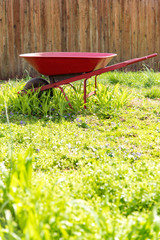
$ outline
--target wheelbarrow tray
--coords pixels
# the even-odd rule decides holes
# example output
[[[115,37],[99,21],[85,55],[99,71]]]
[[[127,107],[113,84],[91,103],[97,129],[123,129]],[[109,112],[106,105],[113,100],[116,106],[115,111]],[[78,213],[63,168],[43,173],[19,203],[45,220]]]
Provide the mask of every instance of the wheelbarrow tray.
[[[93,71],[104,68],[112,59],[113,57],[117,56],[117,54],[109,53],[99,53],[79,52],[43,52],[39,53],[35,53],[21,54],[20,57],[24,58],[31,65],[41,74],[50,76],[61,75],[73,74],[84,73]]]

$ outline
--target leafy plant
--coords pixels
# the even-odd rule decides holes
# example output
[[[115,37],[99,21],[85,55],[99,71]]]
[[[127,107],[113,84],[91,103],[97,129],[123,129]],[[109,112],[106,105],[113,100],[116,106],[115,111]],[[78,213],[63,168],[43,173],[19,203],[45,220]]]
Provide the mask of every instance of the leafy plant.
[[[113,88],[105,86],[99,84],[97,94],[95,98],[95,102],[97,102],[97,104],[95,108],[95,111],[100,113],[102,115],[107,116],[111,116],[115,114],[127,104],[132,98],[133,97],[131,93],[130,93],[126,90],[119,87],[119,85],[117,85],[114,87]]]

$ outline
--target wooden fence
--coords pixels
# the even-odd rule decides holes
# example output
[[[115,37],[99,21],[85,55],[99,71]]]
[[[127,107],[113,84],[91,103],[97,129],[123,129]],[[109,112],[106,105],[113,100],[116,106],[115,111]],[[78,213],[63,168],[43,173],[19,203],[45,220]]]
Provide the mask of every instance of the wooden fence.
[[[17,56],[22,53],[49,51],[72,51],[105,52],[111,52],[119,54],[115,59],[115,62],[126,60],[131,58],[143,56],[155,52],[160,53],[160,0],[0,0],[0,79],[6,79],[17,76],[20,77],[24,74],[26,68],[31,75],[35,73],[30,66]],[[157,67],[160,60],[160,55],[155,60]],[[153,59],[149,63],[153,65]],[[135,68],[140,65],[133,66]]]

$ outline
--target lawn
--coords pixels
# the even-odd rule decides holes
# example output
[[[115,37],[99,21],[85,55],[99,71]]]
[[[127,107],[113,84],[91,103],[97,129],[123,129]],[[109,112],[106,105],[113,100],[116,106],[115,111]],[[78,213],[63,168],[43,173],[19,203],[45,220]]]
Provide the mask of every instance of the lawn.
[[[0,85],[0,210],[0,239],[48,240],[53,239],[79,240],[84,239],[131,240],[160,239],[160,97],[160,74],[147,70],[140,72],[119,72],[107,73],[98,77],[98,84],[97,95],[90,97],[87,101],[87,109],[83,110],[83,85],[79,82],[74,84],[76,91],[67,86],[66,91],[74,109],[70,109],[62,95],[58,89],[53,91],[53,97],[50,96],[51,92],[44,92],[39,99],[38,93],[21,96],[16,93],[21,90],[29,77],[22,80],[11,80]],[[89,80],[89,91],[93,88],[93,81]]]

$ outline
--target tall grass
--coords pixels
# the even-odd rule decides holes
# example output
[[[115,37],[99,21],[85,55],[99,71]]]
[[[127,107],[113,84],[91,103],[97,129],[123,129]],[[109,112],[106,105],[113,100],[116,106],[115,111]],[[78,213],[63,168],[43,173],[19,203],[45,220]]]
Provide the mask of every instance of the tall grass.
[[[73,112],[76,113],[79,111],[83,111],[84,102],[83,97],[84,91],[82,82],[79,84],[75,84],[74,89],[70,87],[65,87],[65,91],[69,99],[69,100],[73,107],[72,110],[69,106],[68,103],[59,89],[53,89],[51,94],[51,91],[45,91],[41,93],[41,97],[39,91],[32,93],[29,89],[27,94],[22,95],[16,93],[18,92],[19,84],[17,84],[17,87],[11,85],[11,84],[4,86],[4,87],[0,95],[0,101],[1,111],[5,110],[4,109],[4,98],[7,103],[9,108],[9,111],[23,113],[21,114],[30,116],[34,115],[39,116],[53,115],[57,114],[62,117],[67,113]],[[127,104],[131,98],[131,95],[128,90],[117,85],[113,87],[104,85],[99,83],[97,93],[93,98],[93,96],[87,99],[87,111],[93,111],[98,114],[102,114],[105,116],[107,116],[115,114]],[[94,87],[90,81],[88,85],[87,90],[89,93]]]
[[[145,97],[147,97],[153,99],[160,98],[160,87],[151,87],[151,88],[146,90],[144,93]]]
[[[119,111],[120,110],[130,102],[133,97],[133,94],[126,89],[121,88],[117,83],[117,85],[113,87],[109,86],[105,86],[101,84],[98,85],[97,94],[94,99],[95,100],[95,104],[90,106],[94,111],[96,113],[97,113],[102,116],[111,116],[117,114]]]
[[[106,81],[111,84],[115,84],[114,85],[119,83],[119,84],[134,88],[139,88],[137,89],[144,88],[149,88],[156,85],[159,86],[160,86],[160,77],[158,73],[154,73],[153,70],[151,70],[146,67],[145,67],[143,71],[135,72],[117,72],[119,71],[110,72],[103,74],[102,81],[106,82]]]

